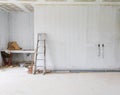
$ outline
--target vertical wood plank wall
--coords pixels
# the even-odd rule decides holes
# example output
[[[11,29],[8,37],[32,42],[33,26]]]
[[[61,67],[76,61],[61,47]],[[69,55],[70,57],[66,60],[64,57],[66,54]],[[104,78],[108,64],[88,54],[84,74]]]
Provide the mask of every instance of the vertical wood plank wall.
[[[67,5],[60,6],[55,5],[55,6],[49,5],[45,5],[41,6],[38,6],[35,8],[34,23],[35,28],[34,35],[34,48],[36,45],[36,39],[37,33],[43,33],[41,32],[47,33],[47,66],[48,68],[57,69],[92,69],[92,64],[87,63],[87,57],[86,59],[87,53],[87,47],[91,46],[92,44],[97,45],[97,43],[102,41],[101,37],[100,37],[99,33],[104,30],[108,36],[111,33],[115,33],[115,31],[117,35],[115,35],[118,42],[120,42],[120,29],[115,28],[119,26],[119,23],[115,24],[116,18],[118,21],[120,17],[119,13],[119,9],[118,7],[110,6],[87,5],[65,6]],[[99,64],[95,66],[95,68],[104,67],[104,64]],[[109,20],[113,23],[103,23],[105,18],[105,22],[110,22],[106,20]],[[114,66],[115,67],[120,67],[119,63]],[[105,42],[110,42],[107,40],[105,40]],[[107,11],[107,16],[106,14]],[[113,21],[110,20],[112,19]],[[95,32],[98,31],[100,32]]]
[[[8,13],[1,11],[0,12],[0,50],[5,49],[7,48],[7,44],[9,40],[9,36],[8,23]],[[0,66],[2,62],[1,56],[0,57]],[[0,55],[1,55],[1,54],[0,53]]]
[[[10,37],[10,41],[17,41],[18,44],[24,49],[33,49],[33,44],[34,40],[33,42],[34,36],[33,37],[34,32],[33,27],[34,25],[33,20],[34,22],[33,17],[33,13],[10,13],[9,16],[9,25]]]

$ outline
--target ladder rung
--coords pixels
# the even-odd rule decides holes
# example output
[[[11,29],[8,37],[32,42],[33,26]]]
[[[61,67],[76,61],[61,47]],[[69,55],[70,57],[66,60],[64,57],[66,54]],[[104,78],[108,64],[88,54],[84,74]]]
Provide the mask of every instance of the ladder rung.
[[[35,59],[38,60],[46,60],[44,59]]]
[[[38,42],[38,47],[39,45],[43,46],[46,45],[42,42]]]
[[[40,41],[46,41],[44,40],[37,40]]]
[[[44,44],[43,46],[40,45],[36,48],[44,48]]]
[[[43,66],[35,66],[38,67],[45,67]]]
[[[44,54],[44,52],[38,52],[37,55],[40,54]]]
[[[38,50],[42,50],[46,48],[45,47],[40,45],[36,48],[38,48]]]
[[[39,46],[44,47],[44,43],[39,43],[38,46],[39,48]]]

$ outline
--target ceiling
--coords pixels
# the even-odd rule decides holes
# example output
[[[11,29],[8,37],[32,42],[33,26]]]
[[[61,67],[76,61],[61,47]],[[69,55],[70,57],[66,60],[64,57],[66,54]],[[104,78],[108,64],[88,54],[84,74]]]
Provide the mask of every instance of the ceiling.
[[[47,4],[98,4],[113,5],[120,5],[120,0],[0,0],[0,10],[2,10],[8,12],[33,12],[34,10],[34,6],[38,5]]]

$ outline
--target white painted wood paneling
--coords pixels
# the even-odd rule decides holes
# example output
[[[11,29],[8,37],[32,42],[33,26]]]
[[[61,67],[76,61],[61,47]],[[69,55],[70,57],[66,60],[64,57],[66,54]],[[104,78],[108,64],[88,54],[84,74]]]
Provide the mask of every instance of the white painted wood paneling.
[[[2,11],[0,11],[0,52],[2,49],[7,49],[7,45],[9,40],[9,32],[8,29],[10,29],[8,28],[8,13]],[[2,62],[2,59],[0,55],[0,66]],[[0,54],[1,55],[1,54]]]
[[[33,49],[33,41],[34,43],[33,38],[34,40],[33,36],[34,38],[33,33],[34,33],[33,28],[34,25],[33,20],[33,13],[12,13],[10,14],[9,15],[9,21],[10,25],[9,23],[10,27],[10,41],[17,41],[18,44],[24,49]]]
[[[87,7],[81,6],[82,7],[76,6],[44,6],[35,10],[35,37],[38,32],[43,32],[47,33],[47,64],[48,66],[52,66],[55,69],[61,69],[78,68],[85,64],[81,64],[81,63],[85,63],[85,53],[86,31],[86,26],[85,28],[87,21],[86,17],[87,15]],[[35,39],[36,41],[36,36]]]
[[[9,25],[10,37],[10,41],[17,41],[17,42],[22,49],[33,49],[34,45],[33,46],[34,42],[34,22],[33,24],[34,20],[33,13],[24,13],[20,12],[22,13],[10,13],[9,16]],[[14,55],[17,56],[13,58],[13,60],[18,61],[24,61],[31,60],[31,56],[23,55],[22,53],[21,55],[19,54]]]
[[[55,69],[94,69],[109,68],[107,69],[115,68],[119,68],[120,66],[119,61],[118,61],[120,58],[119,57],[115,57],[120,55],[119,48],[120,47],[119,43],[120,39],[119,18],[119,10],[117,7],[111,6],[88,5],[84,6],[79,6],[81,5],[75,6],[68,6],[64,5],[58,6],[47,5],[45,6],[40,6],[35,8],[35,20],[34,25],[35,23],[35,31],[34,35],[35,37],[34,41],[35,41],[34,47],[36,44],[36,37],[37,33],[41,33],[43,32],[47,33],[47,65]],[[98,44],[105,44],[105,50],[106,48],[105,55],[108,56],[104,60],[100,58],[98,58]]]
[[[117,56],[120,56],[119,43],[120,45],[119,40],[120,33],[119,24],[119,8],[111,6],[98,6],[97,8],[91,7],[88,9],[93,8],[94,12],[92,11],[89,13],[88,22],[87,42],[88,45],[87,50],[87,64],[89,64],[88,68],[97,69],[119,69],[120,67],[119,60],[120,58]],[[100,56],[98,56],[99,51],[98,44],[100,44],[101,45],[100,50]],[[103,49],[102,44],[104,44],[104,52]],[[102,57],[104,54],[104,58]]]
[[[120,48],[118,48],[120,44],[119,42],[120,38],[119,39],[120,35],[120,31],[119,27],[120,27],[119,25],[120,21],[119,22],[120,15],[119,8],[115,7],[107,7],[103,6],[100,11],[103,15],[100,16],[99,31],[101,35],[100,34],[101,38],[100,36],[101,40],[100,38],[101,43],[105,45],[104,48],[104,59],[103,57],[101,64],[105,67],[103,68],[107,68],[107,67],[112,69],[113,68],[118,68],[119,70],[120,66],[120,61],[118,61],[120,58]]]
[[[87,57],[86,60],[86,70],[88,67],[88,69],[90,68],[95,69],[93,68],[99,67],[100,63],[100,59],[101,60],[98,56],[99,56],[98,44],[100,44],[99,40],[100,38],[98,30],[99,32],[98,27],[99,29],[99,21],[100,11],[99,13],[100,9],[100,6],[88,6],[88,15],[87,20],[88,18],[87,23],[87,28],[86,26],[87,30],[87,34],[86,32],[87,36],[86,34],[87,38],[86,36],[87,40],[87,44],[86,42],[87,46],[86,49],[87,47],[86,54],[87,52],[86,57]]]

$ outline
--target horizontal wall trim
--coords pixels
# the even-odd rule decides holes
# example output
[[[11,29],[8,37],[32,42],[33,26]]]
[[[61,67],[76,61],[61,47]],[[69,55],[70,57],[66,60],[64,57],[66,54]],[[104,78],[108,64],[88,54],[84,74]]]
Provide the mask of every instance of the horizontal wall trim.
[[[40,0],[42,1],[35,1],[37,2],[33,1],[15,1],[17,2],[11,1],[0,1],[1,4],[16,3],[19,4],[30,4],[34,6],[35,5],[41,5],[48,4],[52,5],[56,4],[54,5],[58,4],[56,5],[62,4],[69,5],[73,4],[72,5],[74,4],[77,5],[75,4],[79,5],[77,4],[82,5],[87,5],[85,4],[90,5],[88,4],[92,5],[90,4],[95,5],[120,5],[120,2],[106,2],[100,1],[102,2],[98,1],[100,2],[96,1],[90,2],[75,2],[71,1],[57,2],[52,2],[44,1]]]

